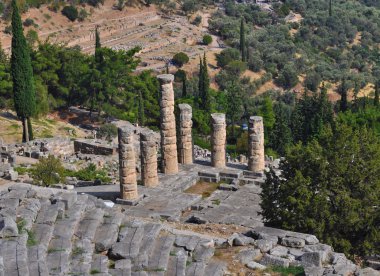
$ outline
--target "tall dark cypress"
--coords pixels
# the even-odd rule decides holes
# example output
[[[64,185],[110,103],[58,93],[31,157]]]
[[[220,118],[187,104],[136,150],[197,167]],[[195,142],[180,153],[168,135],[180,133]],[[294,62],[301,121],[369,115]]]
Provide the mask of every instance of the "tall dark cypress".
[[[331,18],[332,14],[332,0],[329,0],[329,15]]]
[[[203,62],[203,97],[202,99],[203,107],[206,111],[210,111],[211,110],[211,106],[209,95],[210,84],[210,80],[208,74],[208,68],[207,64],[206,53],[204,53]]]
[[[13,83],[14,102],[17,115],[23,123],[23,141],[27,143],[30,139],[30,134],[32,134],[31,123],[28,124],[28,119],[30,122],[30,117],[36,112],[35,86],[34,88],[33,72],[31,64],[30,51],[23,33],[22,23],[17,5],[16,0],[12,0],[12,44],[11,67],[11,72]]]
[[[344,112],[347,110],[348,104],[347,96],[348,90],[347,84],[345,78],[342,82],[340,89],[341,98],[340,105],[340,110]]]
[[[377,107],[380,105],[380,101],[379,103],[380,99],[379,100],[380,96],[380,80],[378,80],[375,87],[374,105],[376,107]]]
[[[240,35],[240,49],[242,61],[246,61],[246,57],[245,36],[245,28],[244,17],[241,18]]]
[[[102,61],[102,56],[100,51],[101,47],[100,37],[98,29],[98,26],[96,26],[95,33],[95,60],[97,67]]]
[[[186,97],[187,95],[187,78],[186,73],[185,73],[182,79],[182,97]]]
[[[138,109],[139,118],[139,122],[140,126],[144,126],[145,121],[144,106],[144,102],[143,95],[140,89],[139,94],[138,105],[139,111]]]
[[[203,69],[203,63],[201,57],[199,57],[199,73],[198,90],[198,97],[203,98],[204,90],[203,91],[204,85],[204,81],[203,76],[204,78]]]

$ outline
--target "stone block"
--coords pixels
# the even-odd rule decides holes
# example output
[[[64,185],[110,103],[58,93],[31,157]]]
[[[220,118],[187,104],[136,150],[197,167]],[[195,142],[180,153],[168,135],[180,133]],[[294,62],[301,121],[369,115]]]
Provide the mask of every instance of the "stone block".
[[[300,258],[300,260],[303,266],[307,267],[311,266],[312,267],[322,267],[323,256],[323,252],[317,251],[319,252],[307,252],[303,254]]]
[[[281,244],[288,247],[297,248],[303,248],[305,245],[305,240],[298,238],[290,237],[286,237],[281,239]]]
[[[266,254],[265,254],[261,260],[260,263],[267,266],[274,266],[289,267],[290,260],[280,257],[270,255]]]

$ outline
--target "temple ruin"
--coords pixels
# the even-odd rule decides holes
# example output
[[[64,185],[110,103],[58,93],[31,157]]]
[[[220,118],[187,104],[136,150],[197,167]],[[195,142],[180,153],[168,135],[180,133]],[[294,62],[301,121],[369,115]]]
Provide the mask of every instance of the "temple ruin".
[[[184,164],[193,164],[193,152],[192,129],[192,107],[187,104],[180,104],[178,105],[180,113],[179,118],[180,116],[179,129],[179,163]]]
[[[222,168],[226,166],[226,149],[225,151],[226,143],[226,119],[225,114],[219,113],[211,114],[212,128],[211,143],[212,147],[211,164],[214,167],[218,168]]]
[[[161,169],[163,173],[168,174],[174,174],[178,172],[177,142],[176,131],[176,125],[174,111],[174,93],[173,86],[174,76],[170,74],[164,74],[157,77],[160,83],[160,88],[161,96],[160,100],[161,114],[160,120],[161,124],[160,132],[161,130]]]
[[[265,168],[264,142],[264,133],[263,118],[259,116],[251,116],[249,120],[249,124],[248,155],[248,170],[254,172],[262,172]]]
[[[119,163],[120,185],[121,200],[134,200],[138,198],[136,170],[135,152],[134,145],[133,132],[123,126],[122,128],[118,128],[119,156]]]
[[[141,180],[143,185],[147,187],[154,187],[158,185],[159,181],[158,182],[157,161],[157,152],[156,143],[154,138],[153,131],[146,132],[140,132],[140,141],[141,163]]]

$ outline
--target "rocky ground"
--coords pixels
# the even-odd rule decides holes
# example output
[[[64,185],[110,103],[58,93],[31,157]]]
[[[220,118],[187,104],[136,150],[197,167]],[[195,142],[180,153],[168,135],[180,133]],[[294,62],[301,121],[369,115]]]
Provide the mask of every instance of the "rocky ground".
[[[4,182],[0,187],[0,275],[182,275],[249,275],[274,266],[304,266],[307,275],[380,275],[372,269],[361,269],[348,260],[343,254],[335,253],[331,247],[320,243],[315,236],[259,226],[249,227],[242,227],[235,224],[203,224],[197,225],[185,223],[174,217],[166,217],[153,206],[144,204],[133,207],[114,204],[109,201],[105,201],[88,194],[49,188],[43,188],[21,183]],[[171,196],[166,194],[162,195],[172,206],[180,203],[176,199],[180,193],[174,191]],[[174,190],[173,181],[166,190]],[[151,199],[151,203],[161,201]],[[160,192],[166,189],[161,187]],[[176,213],[172,207],[171,212]]]

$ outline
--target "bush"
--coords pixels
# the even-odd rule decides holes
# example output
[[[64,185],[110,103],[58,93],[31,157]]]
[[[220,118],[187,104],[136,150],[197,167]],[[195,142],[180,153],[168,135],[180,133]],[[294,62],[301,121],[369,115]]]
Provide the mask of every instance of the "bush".
[[[223,68],[228,65],[231,61],[240,60],[240,51],[234,48],[226,48],[228,49],[224,49],[221,53],[216,55],[217,63],[218,66]]]
[[[173,58],[173,62],[179,66],[180,67],[181,67],[185,64],[189,62],[189,58],[188,55],[182,52],[175,54]]]
[[[27,27],[32,26],[34,24],[34,20],[30,18],[27,18],[23,23],[24,26]]]
[[[212,43],[212,37],[209,35],[204,35],[202,40],[203,42],[203,44],[208,45]]]
[[[98,132],[99,137],[109,140],[111,140],[115,137],[117,136],[117,127],[113,124],[105,124],[101,126]]]
[[[49,186],[53,184],[56,184],[60,182],[65,170],[62,164],[60,159],[53,156],[54,155],[50,155],[46,158],[41,158],[36,166],[33,170],[32,173],[34,181],[35,181],[43,186]]]
[[[202,20],[202,17],[199,15],[197,15],[193,21],[192,24],[198,26],[199,26]]]
[[[95,165],[91,163],[85,168],[78,171],[66,171],[64,176],[68,176],[75,177],[80,180],[86,181],[90,181],[99,180],[103,183],[108,183],[112,180],[107,176],[107,171],[103,169],[102,170],[98,170]]]
[[[87,18],[88,14],[86,10],[83,8],[79,11],[78,18],[78,20],[82,22],[83,20],[84,22],[85,18]]]
[[[68,18],[69,20],[74,21],[78,18],[78,11],[76,7],[72,6],[65,6],[62,10],[62,14]]]

